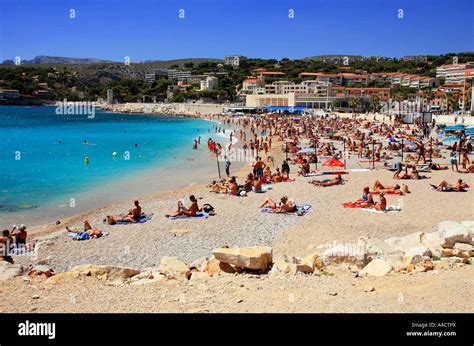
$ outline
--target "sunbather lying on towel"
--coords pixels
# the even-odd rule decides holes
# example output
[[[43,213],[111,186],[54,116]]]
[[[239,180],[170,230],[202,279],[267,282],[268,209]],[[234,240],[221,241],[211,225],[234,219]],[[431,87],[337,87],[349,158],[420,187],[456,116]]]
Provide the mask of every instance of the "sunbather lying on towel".
[[[69,232],[74,233],[86,232],[89,236],[93,237],[94,236],[98,237],[102,236],[102,232],[100,229],[96,228],[95,229],[91,227],[90,223],[86,220],[85,222],[84,220],[84,227],[83,231],[82,231],[78,229],[70,229],[70,228],[66,226],[66,230]]]
[[[128,222],[132,223],[138,221],[142,215],[142,208],[139,204],[139,200],[135,200],[134,203],[134,208],[129,209],[128,213],[124,216],[120,215],[116,216],[106,216],[106,222],[111,225],[116,223],[117,221]]]
[[[269,206],[272,210],[272,212],[279,213],[291,212],[295,212],[297,211],[297,207],[296,203],[295,203],[286,196],[282,196],[279,203],[275,203],[271,198],[267,198],[259,207],[260,208],[264,208],[262,207]]]
[[[443,180],[437,186],[435,185],[430,185],[437,191],[441,191],[452,192],[450,191],[456,192],[460,192],[465,191],[468,186],[466,183],[463,183],[462,179],[458,179],[457,183],[451,184],[450,185],[447,181]]]
[[[336,178],[331,179],[317,180],[313,180],[308,183],[310,183],[316,186],[324,187],[338,185],[342,184],[342,177],[340,174],[335,177]]]
[[[442,166],[439,164],[434,163],[430,163],[429,166],[430,169],[433,170],[447,170],[448,168],[448,166]]]
[[[401,190],[401,188],[399,184],[397,184],[393,186],[385,186],[378,180],[376,180],[372,189],[372,193],[376,192],[377,193],[399,194],[401,195],[403,194]]]
[[[198,204],[197,200],[193,194],[189,198],[191,202],[189,206],[190,207],[185,207],[182,201],[178,201],[178,208],[176,212],[174,214],[170,215],[164,215],[167,217],[174,217],[182,215],[191,216],[196,216],[196,213],[200,210]]]

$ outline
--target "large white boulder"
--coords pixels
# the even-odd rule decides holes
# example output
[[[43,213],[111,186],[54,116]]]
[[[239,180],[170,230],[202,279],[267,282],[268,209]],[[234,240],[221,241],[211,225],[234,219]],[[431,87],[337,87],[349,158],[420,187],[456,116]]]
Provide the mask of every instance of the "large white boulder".
[[[431,257],[432,255],[432,253],[430,249],[426,247],[422,246],[418,246],[408,250],[405,254],[406,257],[412,257],[419,256],[423,257],[426,256]]]
[[[359,266],[363,266],[369,262],[368,252],[365,246],[361,246],[357,244],[340,244],[335,246],[324,251],[321,255],[322,260],[325,265],[346,263],[351,264],[355,264]]]
[[[175,257],[162,257],[161,261],[158,269],[160,273],[170,279],[188,279],[191,274],[190,269],[184,263],[180,261]]]
[[[381,259],[374,259],[363,268],[359,273],[360,276],[368,275],[371,276],[378,276],[376,277],[384,276],[391,272],[393,268],[389,263]]]
[[[17,276],[20,276],[23,272],[23,268],[21,265],[15,264],[11,264],[5,261],[0,261],[0,281],[7,280],[11,279]]]
[[[423,246],[422,241],[423,232],[417,232],[401,237],[396,237],[390,238],[385,240],[385,244],[388,245],[392,252],[397,251],[405,253],[407,251],[412,248]]]
[[[440,237],[440,245],[444,248],[453,248],[455,243],[464,243],[473,245],[474,243],[472,238],[472,234],[469,229],[465,226],[459,223],[452,221],[444,221],[439,224],[438,232]]]

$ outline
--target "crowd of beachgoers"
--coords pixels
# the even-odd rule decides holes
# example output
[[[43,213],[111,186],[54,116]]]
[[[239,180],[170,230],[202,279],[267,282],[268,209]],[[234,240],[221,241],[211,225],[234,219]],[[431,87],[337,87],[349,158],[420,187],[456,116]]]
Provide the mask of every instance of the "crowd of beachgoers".
[[[470,160],[472,149],[472,129],[463,125],[449,126],[432,123],[403,124],[398,116],[379,121],[366,116],[341,117],[337,115],[311,116],[280,114],[260,114],[261,115],[235,117],[214,115],[208,118],[219,121],[213,125],[213,132],[228,134],[229,140],[222,144],[210,138],[206,142],[210,153],[219,155],[225,147],[228,152],[234,144],[233,138],[238,138],[239,148],[256,153],[251,166],[246,165],[238,172],[232,172],[232,157],[224,156],[223,171],[227,178],[212,181],[207,187],[208,193],[237,198],[232,204],[245,206],[249,203],[243,198],[253,194],[262,194],[256,206],[264,213],[288,214],[304,216],[310,212],[311,205],[307,200],[307,195],[320,193],[310,189],[344,186],[348,176],[385,170],[393,173],[391,181],[383,181],[376,177],[370,185],[358,187],[360,195],[355,195],[350,201],[340,200],[341,208],[358,208],[383,213],[402,210],[399,206],[388,205],[386,195],[404,195],[412,193],[407,185],[408,181],[428,179],[433,171],[450,171],[456,174],[456,179],[449,181],[442,179],[426,185],[437,192],[467,192],[470,186],[465,180],[465,175],[474,173],[474,165]],[[63,227],[72,240],[86,240],[108,236],[113,230],[108,226],[134,224],[146,231],[148,223],[162,218],[175,219],[214,219],[218,225],[220,216],[219,205],[210,205],[211,198],[202,205],[201,197],[190,194],[189,201],[177,200],[175,208],[166,212],[152,212],[137,199],[133,201],[131,208],[120,213],[102,215],[99,222],[95,213],[95,221],[84,219],[74,227],[63,224],[56,225],[57,230]],[[14,257],[34,249],[36,240],[29,240],[25,225],[15,225],[10,229],[4,229],[0,240],[4,250],[2,260],[14,263]],[[281,195],[267,197],[263,194],[273,190],[277,184],[291,183],[301,179],[309,184],[305,195]],[[200,137],[194,142],[193,147],[205,144]],[[443,194],[438,198],[443,201]]]

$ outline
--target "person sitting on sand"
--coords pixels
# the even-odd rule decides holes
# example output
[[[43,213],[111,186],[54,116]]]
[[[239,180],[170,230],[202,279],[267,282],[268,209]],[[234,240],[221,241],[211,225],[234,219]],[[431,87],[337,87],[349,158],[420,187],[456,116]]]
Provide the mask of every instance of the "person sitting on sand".
[[[325,187],[337,185],[341,185],[342,183],[342,177],[341,175],[337,175],[335,178],[331,179],[317,180],[313,180],[309,182],[315,186]]]
[[[282,177],[279,167],[277,167],[276,170],[275,175],[274,173],[271,180],[273,183],[277,183],[282,182]]]
[[[252,189],[252,185],[254,177],[255,176],[251,173],[250,172],[247,176],[247,180],[246,178],[244,185],[242,187],[243,190],[247,192],[250,192]]]
[[[363,194],[362,197],[355,201],[354,203],[362,208],[368,208],[375,204],[373,198],[372,194],[370,193],[370,189],[369,187],[365,187],[363,190]]]
[[[256,176],[255,176],[253,181],[252,184],[252,191],[257,193],[261,193],[262,191],[262,182],[260,178]]]
[[[385,193],[398,194],[402,195],[402,193],[401,188],[399,184],[397,184],[393,186],[385,186],[378,180],[376,180],[372,189],[373,192],[381,193],[381,192]]]
[[[306,175],[310,173],[310,164],[306,161],[308,160],[304,159],[302,164],[301,164],[299,172],[298,170],[298,175]]]
[[[70,229],[70,228],[66,226],[66,230],[69,232],[74,233],[86,232],[89,236],[93,237],[94,236],[98,237],[102,236],[102,232],[101,230],[97,228],[93,228],[87,220],[85,220],[84,223],[84,227],[83,231],[82,231],[78,229]]]
[[[268,165],[264,170],[263,177],[263,182],[267,183],[271,182],[272,174],[271,169]]]
[[[12,250],[13,240],[9,230],[3,230],[2,235],[1,237],[0,235],[0,254],[3,260],[9,263],[14,264],[13,258],[11,257],[10,252]]]
[[[379,195],[379,201],[376,203],[370,206],[369,208],[372,208],[379,211],[384,211],[386,210],[387,202],[384,196],[386,194],[382,192]]]
[[[174,214],[170,215],[166,215],[166,217],[174,217],[182,215],[189,216],[196,216],[196,213],[200,210],[198,204],[197,200],[193,194],[189,198],[191,202],[189,206],[185,207],[181,200],[178,203],[178,208],[176,212]]]
[[[260,208],[264,208],[262,207],[269,206],[272,210],[272,212],[278,213],[293,212],[297,211],[297,207],[295,203],[286,196],[282,196],[279,203],[275,203],[271,198],[267,198],[259,207]]]
[[[458,179],[457,183],[451,184],[450,185],[447,181],[443,180],[436,186],[437,185],[431,185],[432,187],[436,189],[436,191],[444,191],[449,192],[451,191],[456,192],[460,192],[465,191],[465,186],[467,185],[463,183],[462,179]]]
[[[139,200],[135,200],[134,203],[134,208],[129,209],[128,213],[124,216],[119,215],[117,216],[107,216],[105,221],[109,224],[114,224],[118,221],[124,222],[128,222],[132,223],[138,221],[142,215],[142,208],[139,204]]]
[[[213,192],[222,194],[226,194],[237,195],[238,191],[238,187],[235,176],[232,177],[230,177],[223,185],[216,184],[213,186],[210,192]]]

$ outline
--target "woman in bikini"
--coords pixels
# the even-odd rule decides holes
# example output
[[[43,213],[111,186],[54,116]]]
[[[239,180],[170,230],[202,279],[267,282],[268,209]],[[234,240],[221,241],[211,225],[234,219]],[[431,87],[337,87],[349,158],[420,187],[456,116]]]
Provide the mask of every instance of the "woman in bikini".
[[[286,196],[282,196],[279,203],[275,203],[271,198],[267,198],[258,208],[262,208],[268,205],[272,210],[272,212],[278,213],[293,212],[297,211],[297,207],[295,203]]]
[[[370,193],[370,189],[369,187],[365,187],[363,190],[363,194],[362,197],[354,202],[356,204],[362,208],[368,208],[375,204],[372,194]]]
[[[330,186],[338,185],[342,184],[342,177],[341,175],[337,175],[336,177],[332,179],[318,180],[313,180],[309,182],[315,186],[325,187]]]
[[[85,222],[84,220],[84,227],[83,232],[86,232],[90,237],[95,236],[99,237],[102,235],[102,231],[100,229],[96,228],[95,229],[91,227],[90,223],[86,220]],[[74,233],[78,233],[82,232],[81,230],[77,229],[70,229],[70,228],[66,226],[66,230],[69,232]]]
[[[174,217],[182,215],[189,216],[196,216],[196,214],[199,210],[199,208],[197,200],[193,194],[189,198],[191,202],[187,209],[181,201],[178,202],[178,208],[176,212],[174,214],[170,215],[164,215],[167,217]]]

